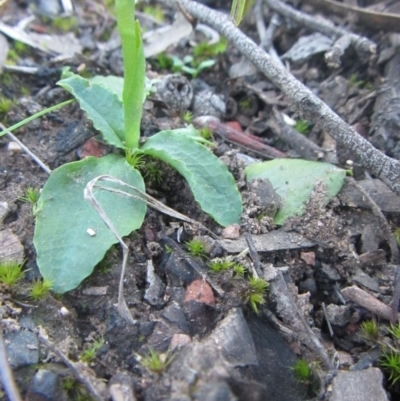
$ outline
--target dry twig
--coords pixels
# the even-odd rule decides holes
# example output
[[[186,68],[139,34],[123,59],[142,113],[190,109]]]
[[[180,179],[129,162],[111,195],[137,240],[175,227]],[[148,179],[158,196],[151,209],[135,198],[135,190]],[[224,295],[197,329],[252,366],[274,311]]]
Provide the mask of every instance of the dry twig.
[[[44,170],[47,174],[51,174],[51,169],[43,162],[25,145],[16,137],[10,132],[5,133],[10,139],[18,144],[23,150],[26,153]],[[0,123],[0,128],[4,131],[8,130],[7,129],[4,125]]]
[[[215,29],[228,39],[235,47],[248,57],[259,70],[278,87],[288,97],[295,103],[300,110],[304,118],[317,124],[326,132],[330,134],[335,140],[350,151],[355,161],[384,181],[393,191],[400,193],[400,162],[386,156],[374,147],[336,114],[320,99],[310,90],[274,61],[258,46],[240,31],[227,16],[198,3],[188,0],[180,0],[180,5],[186,12]]]
[[[390,321],[392,320],[392,308],[377,299],[365,291],[355,286],[351,286],[345,288],[341,290],[342,294],[347,301],[351,301],[359,305],[368,310],[379,317],[383,318]]]
[[[323,158],[325,154],[325,151],[309,139],[304,135],[300,133],[293,127],[287,124],[284,120],[280,112],[275,108],[273,108],[273,112],[274,118],[268,122],[268,126],[274,131],[275,131],[279,138],[288,144],[297,154],[306,159],[311,160],[317,160]]]
[[[266,158],[284,158],[287,156],[283,152],[262,142],[260,138],[251,134],[241,132],[221,122],[217,117],[211,116],[201,116],[193,119],[193,124],[197,127],[206,127],[216,134],[220,135],[223,139],[227,141]]]

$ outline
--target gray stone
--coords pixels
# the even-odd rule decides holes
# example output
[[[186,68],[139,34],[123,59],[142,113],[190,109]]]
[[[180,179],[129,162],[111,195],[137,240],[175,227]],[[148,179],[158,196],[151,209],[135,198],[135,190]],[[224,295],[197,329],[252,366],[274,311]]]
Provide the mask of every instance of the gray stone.
[[[342,278],[341,277],[335,268],[332,267],[324,263],[322,263],[322,271],[330,280],[334,281],[338,281]]]
[[[177,303],[173,302],[165,308],[162,314],[162,316],[166,319],[171,323],[177,326],[182,332],[186,334],[189,333],[189,330],[187,322],[184,313],[180,307]]]
[[[389,400],[385,391],[382,385],[383,377],[382,372],[377,368],[371,368],[361,371],[340,371],[334,379],[332,383],[332,393],[329,401],[364,401],[368,400],[379,401],[387,401]]]
[[[163,299],[164,289],[165,289],[165,285],[155,272],[153,264],[150,259],[147,264],[147,273],[146,280],[148,284],[148,288],[146,289],[144,299],[151,305],[159,307],[164,305],[165,303]]]
[[[17,263],[22,264],[24,259],[24,248],[18,237],[8,229],[0,230],[0,261],[12,261]]]
[[[61,400],[63,399],[59,376],[55,373],[49,370],[44,369],[40,369],[36,374],[33,379],[30,385],[27,396],[27,401],[46,401]]]
[[[258,363],[255,347],[250,331],[241,309],[237,308],[233,308],[223,320],[218,325],[210,336],[205,342],[206,347],[208,343],[210,347],[217,343],[221,353],[227,362],[235,367],[253,365],[257,365]]]
[[[39,357],[39,343],[36,335],[29,331],[15,331],[4,335],[6,345],[6,349],[8,360],[12,368],[16,369],[17,368],[34,364],[38,363]]]
[[[352,281],[362,285],[363,286],[371,290],[379,293],[380,292],[378,279],[375,277],[371,277],[359,269],[356,274],[356,275],[352,277]]]
[[[193,395],[196,401],[236,401],[239,399],[233,395],[227,383],[221,380],[221,381],[210,382],[206,383],[202,383],[201,385],[197,386],[196,390]]]
[[[281,198],[276,192],[271,183],[268,179],[257,179],[248,184],[250,190],[256,194],[259,199],[259,203],[262,208],[263,206],[264,212],[267,216],[274,217],[277,211],[281,206],[282,202]]]
[[[23,315],[25,316],[21,316],[19,320],[19,325],[20,323],[21,328],[30,330],[34,330],[34,329],[36,325],[31,315]]]
[[[301,293],[310,292],[313,296],[313,294],[317,293],[317,287],[316,280],[312,277],[310,277],[299,283],[299,289]]]
[[[329,304],[326,309],[328,318],[331,324],[341,327],[343,327],[348,324],[349,321],[351,316],[350,307],[346,305],[347,306],[341,305]]]
[[[195,95],[193,100],[193,104],[192,108],[194,117],[203,116],[214,116],[220,118],[222,118],[226,111],[225,102],[223,98],[219,95],[214,93],[210,90],[203,90]]]
[[[0,202],[0,224],[2,224],[6,216],[8,215],[9,211],[9,206],[7,202]]]
[[[275,230],[266,234],[256,235],[252,235],[255,247],[258,252],[270,252],[280,250],[307,248],[315,246],[315,242],[312,242],[299,234],[292,232],[289,233],[282,230]],[[248,247],[246,240],[242,235],[238,240],[220,240],[216,241],[223,247],[223,249],[229,253],[239,253]],[[341,277],[336,273],[339,278]]]
[[[187,78],[179,74],[173,75],[166,75],[159,80],[156,85],[157,89],[157,94],[165,104],[169,110],[173,111],[178,114],[181,114],[188,109],[192,102],[193,96],[193,91],[190,83]]]
[[[329,49],[332,45],[332,39],[322,34],[317,32],[307,36],[303,36],[281,57],[290,60],[294,62],[304,62],[314,55],[320,53],[324,52]]]

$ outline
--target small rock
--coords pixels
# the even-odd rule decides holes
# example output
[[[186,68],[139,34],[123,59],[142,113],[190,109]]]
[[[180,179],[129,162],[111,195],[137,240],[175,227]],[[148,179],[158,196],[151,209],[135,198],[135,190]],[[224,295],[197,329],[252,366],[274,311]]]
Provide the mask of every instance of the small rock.
[[[361,238],[361,244],[362,242],[361,251],[362,253],[373,252],[378,250],[380,242],[384,239],[383,234],[377,225],[372,223],[368,224],[363,228]]]
[[[38,0],[37,3],[37,9],[38,13],[44,15],[48,16],[53,17],[57,15],[62,11],[61,8],[60,2],[55,0]]]
[[[361,371],[376,365],[381,357],[381,350],[378,348],[373,348],[364,353],[361,354],[357,363],[351,367],[351,371]]]
[[[140,335],[145,336],[149,336],[153,331],[156,325],[156,322],[152,321],[153,322],[140,322],[140,330],[139,328]]]
[[[277,274],[277,272],[275,268],[272,264],[265,264],[263,267],[262,272],[263,270],[263,279],[267,281],[269,281],[274,280]]]
[[[341,305],[329,304],[326,308],[328,318],[331,324],[341,327],[342,327],[346,326],[349,322],[351,316],[350,307],[347,305]]]
[[[316,280],[312,277],[310,277],[300,282],[299,287],[300,292],[310,292],[311,296],[312,295],[317,293],[317,287]]]
[[[34,330],[34,329],[36,325],[31,315],[24,315],[20,317],[19,322],[21,328],[30,330]]]
[[[354,364],[354,361],[352,355],[344,351],[338,351],[339,367],[342,368],[348,368]]]
[[[174,302],[173,302],[165,308],[163,312],[162,311],[162,316],[171,323],[175,325],[184,333],[188,333],[189,331],[187,322],[184,314],[182,310],[178,304]]]
[[[281,205],[281,198],[276,192],[272,185],[268,179],[257,179],[249,183],[249,191],[254,192],[259,199],[259,204],[263,209],[263,213],[270,217],[274,217],[277,211]]]
[[[165,285],[155,272],[153,264],[151,260],[148,260],[147,265],[147,273],[146,280],[148,284],[148,287],[145,292],[144,298],[150,305],[157,306],[161,306],[165,304],[165,303],[162,297],[164,293]]]
[[[329,279],[333,281],[339,281],[341,278],[339,274],[336,269],[324,263],[322,263],[322,268],[321,270],[328,278]]]
[[[71,313],[66,307],[62,306],[59,310],[59,312],[60,316],[65,317],[67,317],[71,315]]]
[[[103,296],[107,294],[108,286],[98,286],[96,287],[90,287],[83,290],[83,294],[85,295],[92,296]]]
[[[5,230],[0,231],[0,261],[12,261],[18,263],[23,263],[24,257],[24,248],[19,239],[19,238],[8,229],[3,229]]]
[[[12,153],[17,153],[21,152],[22,148],[21,147],[17,142],[12,141],[10,142],[9,142],[7,146],[7,150]]]
[[[143,346],[140,353],[145,353],[147,348],[152,348],[157,351],[161,352],[165,352],[169,347],[171,339],[176,332],[177,332],[176,328],[162,321],[156,322],[156,324],[152,334],[148,337],[146,345]]]
[[[127,375],[122,373],[118,373],[111,377],[109,384],[109,392],[113,401],[136,401],[136,398],[134,394],[133,387],[132,379]]]
[[[231,224],[222,230],[222,237],[226,239],[238,239],[240,235],[240,225],[238,224]]]
[[[332,385],[332,393],[329,401],[364,401],[368,400],[381,401],[388,401],[388,398],[382,384],[383,378],[382,372],[377,368],[370,368],[360,371],[339,371],[337,375],[333,380]]]
[[[281,57],[286,60],[288,59],[294,62],[299,63],[303,63],[315,54],[322,53],[329,49],[333,43],[332,39],[318,32],[305,36],[303,36]]]
[[[168,108],[170,110],[174,112],[178,115],[181,114],[188,109],[192,102],[193,96],[193,91],[190,83],[187,78],[182,75],[166,75],[156,84],[157,90],[157,94]]]
[[[185,302],[190,301],[195,301],[200,303],[204,303],[211,306],[215,306],[215,298],[212,290],[210,285],[206,281],[202,280],[195,280],[188,286],[185,295]]]
[[[49,370],[44,369],[40,369],[35,375],[29,387],[27,396],[26,401],[45,401],[62,400],[66,398],[62,396],[62,390],[61,388],[59,376],[55,373]]]
[[[216,312],[214,307],[208,304],[191,300],[184,302],[184,310],[186,318],[188,323],[190,334],[194,336],[195,335],[203,336],[208,333],[213,329],[215,322],[215,318]]]
[[[34,364],[38,363],[39,357],[39,343],[36,335],[29,331],[14,331],[16,332],[6,333],[4,337],[5,341],[8,360],[12,368],[16,369],[17,368]]]
[[[362,285],[363,286],[371,290],[379,293],[380,292],[379,283],[378,279],[375,277],[371,277],[359,269],[356,274],[356,275],[352,277],[352,281]]]
[[[171,340],[170,345],[170,350],[172,351],[175,349],[179,349],[188,344],[191,343],[191,338],[189,335],[180,333],[176,333],[178,334],[174,334]]]
[[[199,273],[192,267],[188,261],[179,256],[176,252],[172,252],[165,266],[165,270],[169,280],[171,286],[176,287],[181,287],[183,283],[183,285],[188,285],[195,280],[200,278]]]
[[[243,166],[246,167],[257,162],[257,159],[254,158],[245,154],[241,153],[237,153],[237,155],[236,156],[239,162],[243,163]]]
[[[6,216],[8,215],[9,211],[9,206],[7,202],[0,202],[0,224],[2,224]]]
[[[233,367],[252,365],[258,365],[258,360],[254,343],[247,323],[240,308],[234,308],[229,311],[227,316],[220,322],[213,332],[204,343],[206,346],[208,343],[210,348],[216,345],[228,363]]]
[[[310,266],[315,266],[315,253],[313,252],[301,252],[300,255],[301,259]]]
[[[217,94],[210,90],[203,90],[198,93],[194,96],[192,109],[194,117],[203,116],[214,116],[218,118],[222,118],[225,114],[226,110],[225,102],[221,96]]]
[[[236,401],[237,397],[232,393],[229,386],[225,381],[220,380],[216,380],[211,382],[204,382],[197,385],[195,390],[193,394],[195,400],[202,401]]]

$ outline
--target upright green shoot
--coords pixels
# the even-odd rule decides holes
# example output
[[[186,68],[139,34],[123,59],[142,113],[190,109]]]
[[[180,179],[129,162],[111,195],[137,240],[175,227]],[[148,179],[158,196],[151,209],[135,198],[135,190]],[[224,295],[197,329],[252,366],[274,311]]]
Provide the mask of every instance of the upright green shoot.
[[[250,9],[254,3],[254,0],[233,0],[230,16],[233,20],[236,26],[238,26],[242,20],[243,18]]]
[[[118,28],[121,38],[124,67],[123,101],[125,132],[125,143],[128,153],[139,147],[140,125],[142,114],[142,107],[144,95],[145,79],[145,60],[139,22],[135,20],[135,5],[133,0],[116,0],[116,4],[115,8]]]

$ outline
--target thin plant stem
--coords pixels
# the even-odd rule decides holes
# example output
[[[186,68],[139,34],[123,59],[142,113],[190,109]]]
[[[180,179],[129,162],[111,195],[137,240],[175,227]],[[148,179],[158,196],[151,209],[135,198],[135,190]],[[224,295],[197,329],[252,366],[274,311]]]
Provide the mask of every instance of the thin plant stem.
[[[46,114],[56,110],[73,102],[76,99],[72,99],[68,100],[53,106],[45,109],[19,122],[8,128],[4,128],[2,125],[2,129],[3,129],[0,133],[0,137],[15,130],[32,121]]]

